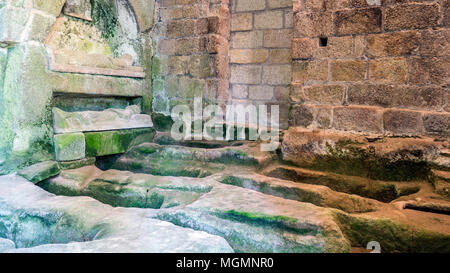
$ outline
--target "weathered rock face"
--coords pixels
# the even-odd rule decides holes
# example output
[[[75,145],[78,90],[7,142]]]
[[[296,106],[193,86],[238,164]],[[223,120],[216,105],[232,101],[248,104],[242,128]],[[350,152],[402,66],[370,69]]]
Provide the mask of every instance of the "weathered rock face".
[[[93,97],[106,96],[128,97],[130,101],[146,94],[146,104],[149,100],[148,93],[142,79],[145,75],[142,68],[133,65],[146,64],[150,58],[142,58],[143,42],[140,37],[141,32],[148,31],[153,22],[153,15],[143,19],[144,13],[153,11],[153,0],[147,3],[122,1],[96,1],[93,7],[90,1],[69,1],[63,10],[64,0],[52,1],[2,1],[0,8],[0,79],[0,173],[9,173],[35,163],[51,160],[74,161],[84,157],[83,141],[65,143],[60,136],[54,148],[51,108],[54,94],[70,96],[73,101],[78,96],[88,95]],[[130,117],[118,110],[117,115],[124,114],[121,127],[117,128],[104,122],[103,126],[94,120],[97,116],[88,116],[88,120],[77,121],[96,125],[88,128],[79,128],[75,130],[63,130],[63,133],[79,132],[83,129],[96,130],[151,127],[151,118],[137,113]],[[133,10],[138,6],[144,10],[135,14]],[[137,100],[132,103],[127,102],[125,107],[131,104],[140,104],[142,100]],[[143,26],[139,29],[137,20]],[[92,23],[86,22],[92,19]]]
[[[69,252],[87,253],[98,252],[102,253],[117,252],[131,252],[154,253],[168,252],[172,253],[219,252],[233,252],[233,250],[223,238],[202,232],[175,226],[169,223],[154,219],[150,219],[145,213],[131,209],[114,209],[90,198],[84,197],[57,197],[44,191],[26,180],[13,176],[2,176],[0,180],[0,228],[0,252],[28,252],[47,253],[56,252],[60,253]]]
[[[18,175],[23,177],[28,180],[36,184],[44,180],[57,175],[60,173],[60,169],[57,162],[51,161],[45,161],[47,162],[38,163],[28,167],[18,172]]]
[[[31,42],[27,42],[16,47],[8,52],[8,64],[5,69],[3,91],[0,95],[0,102],[2,110],[0,137],[0,149],[4,155],[4,162],[0,163],[0,173],[9,172],[28,164],[52,159],[53,142],[52,144],[53,130],[51,123],[51,114],[49,111],[49,105],[51,100],[52,94],[45,69],[46,63],[46,55],[45,48],[41,45]]]
[[[371,1],[339,1],[335,4],[326,4],[330,1],[294,1],[294,15],[292,49],[292,87],[291,98],[294,103],[290,116],[291,126],[314,129],[333,129],[344,131],[371,133],[380,133],[401,136],[439,135],[448,138],[449,134],[448,123],[448,72],[449,65],[447,41],[449,37],[448,26],[440,18],[445,14],[444,3],[436,2],[431,3]],[[434,118],[441,120],[437,126],[427,126],[426,121]]]
[[[312,168],[318,170],[327,170],[339,173],[366,177],[374,179],[403,181],[407,180],[426,179],[431,175],[431,166],[449,169],[450,160],[446,153],[447,149],[445,141],[440,143],[433,138],[392,138],[375,135],[370,136],[337,133],[330,131],[317,131],[292,128],[286,132],[282,146],[283,159],[294,163],[300,166]]]
[[[79,170],[63,171],[61,175],[40,185],[49,191],[65,195],[88,195],[114,206],[124,206],[153,208],[160,209],[153,217],[173,223],[177,225],[203,231],[221,236],[227,240],[236,252],[337,252],[348,251],[348,245],[333,220],[328,210],[304,203],[297,202],[262,194],[249,190],[219,183],[214,178],[187,178],[163,177],[112,170],[102,172],[92,167],[87,167]]]
[[[112,168],[124,170],[162,175],[196,177],[205,177],[223,170],[227,164],[234,164],[254,167],[263,166],[272,160],[272,155],[261,153],[257,145],[234,147],[219,148],[215,149],[195,148],[179,146],[165,146],[149,143],[145,143],[132,149],[127,153],[119,158],[112,166]]]
[[[144,128],[153,127],[153,124],[149,115],[142,115],[139,105],[132,105],[134,106],[129,106],[125,109],[107,109],[103,111],[66,112],[56,108],[53,109],[53,117],[55,133],[60,134],[64,133],[85,132],[100,131],[115,130],[137,128]]]

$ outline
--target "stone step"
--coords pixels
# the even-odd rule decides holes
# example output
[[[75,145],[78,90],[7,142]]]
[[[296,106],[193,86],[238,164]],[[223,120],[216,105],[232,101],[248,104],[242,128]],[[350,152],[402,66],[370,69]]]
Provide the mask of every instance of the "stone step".
[[[131,150],[116,160],[116,161],[111,167],[117,169],[150,174],[161,175],[199,177],[205,177],[221,171],[228,166],[234,166],[239,165],[254,168],[259,168],[268,164],[275,159],[275,155],[271,153],[261,152],[258,145],[255,143],[241,146],[212,149],[195,148],[169,145],[169,146],[152,143],[145,143],[131,149]]]
[[[418,192],[420,189],[420,183],[408,182],[410,183],[394,182],[389,182],[372,180],[355,176],[350,176],[332,173],[315,171],[307,169],[283,165],[273,165],[263,170],[262,173],[267,176],[300,183],[326,186],[335,191],[349,194],[353,194],[387,203],[392,201],[402,196],[412,194]]]
[[[266,194],[276,196],[287,199],[310,203],[319,206],[339,209],[351,213],[358,213],[375,211],[386,207],[386,204],[375,200],[361,197],[357,195],[352,195],[334,191],[325,186],[299,183],[252,173],[245,174],[225,174],[218,180],[222,183],[241,187],[257,191]]]
[[[284,160],[301,167],[322,171],[329,171],[347,175],[364,177],[375,180],[400,181],[429,180],[431,175],[431,167],[438,166],[443,169],[450,169],[450,158],[442,155],[446,148],[446,141],[437,141],[432,137],[415,138],[411,137],[388,137],[377,135],[368,135],[356,134],[326,130],[312,130],[296,128],[290,128],[284,135],[282,147],[282,155]]]
[[[351,247],[365,247],[369,241],[379,241],[383,247],[383,252],[416,251],[448,252],[450,244],[450,233],[448,216],[411,211],[396,206],[384,205],[383,209],[365,213],[348,213],[338,209],[321,207],[308,203],[278,197],[270,193],[266,194],[250,189],[222,183],[217,180],[220,176],[205,178],[164,177],[114,170],[102,171],[93,167],[86,167],[78,170],[62,171],[61,175],[38,185],[48,190],[62,195],[87,195],[114,205],[136,207],[139,203],[143,207],[156,209],[143,211],[147,217],[169,222],[181,227],[202,231],[224,238],[236,252],[349,252]],[[303,185],[299,185],[305,192],[323,194],[327,192],[314,187],[308,188]],[[79,212],[79,202],[75,203]],[[277,186],[282,181],[276,181]],[[123,208],[118,211],[128,211]]]
[[[90,132],[127,129],[142,128],[149,128],[154,127],[150,115],[141,114],[140,106],[134,105],[126,107],[126,109],[107,109],[103,111],[66,112],[57,108],[53,108],[53,114],[54,130],[56,134],[72,133],[79,132]]]
[[[177,225],[207,232],[225,238],[235,251],[242,252],[344,252],[350,249],[348,243],[342,235],[328,210],[308,204],[266,195],[250,190],[220,183],[212,178],[163,177],[115,170],[102,171],[93,167],[86,167],[76,170],[62,171],[61,175],[38,185],[47,190],[60,195],[86,195],[111,205],[116,206],[137,207],[159,209],[146,212],[146,216],[161,220],[171,222]]]
[[[0,205],[2,212],[0,219],[0,226],[7,228],[0,230],[0,237],[9,240],[7,244],[0,242],[0,252],[57,253],[93,253],[97,252],[106,253],[201,253],[234,252],[225,240],[217,236],[180,227],[167,222],[151,218],[139,211],[131,209],[115,209],[96,200],[86,197],[74,197],[56,196],[45,191],[20,177],[14,176],[1,176],[0,181]]]

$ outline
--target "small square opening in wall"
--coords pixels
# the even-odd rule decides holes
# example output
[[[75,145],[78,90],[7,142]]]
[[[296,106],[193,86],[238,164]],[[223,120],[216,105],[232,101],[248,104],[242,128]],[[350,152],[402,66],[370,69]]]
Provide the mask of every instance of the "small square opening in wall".
[[[328,44],[328,38],[326,37],[320,37],[319,40],[319,46],[322,47],[326,47]]]

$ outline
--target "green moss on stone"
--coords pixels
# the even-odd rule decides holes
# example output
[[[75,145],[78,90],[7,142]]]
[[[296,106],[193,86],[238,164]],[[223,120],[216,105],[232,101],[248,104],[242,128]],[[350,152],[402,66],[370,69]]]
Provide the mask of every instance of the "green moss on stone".
[[[383,156],[379,154],[372,148],[360,148],[354,145],[358,143],[344,142],[337,142],[334,146],[327,144],[328,153],[324,155],[317,155],[313,163],[307,166],[315,170],[326,170],[348,175],[365,177],[376,180],[394,181],[428,180],[431,176],[431,169],[429,165],[423,158],[423,152],[419,150],[413,151],[402,150],[388,156]],[[418,159],[410,159],[413,157]]]
[[[110,155],[116,154],[123,153],[133,146],[146,142],[151,142],[155,134],[155,129],[141,129],[125,130],[117,131],[95,132],[85,134],[86,138],[86,155],[90,157]]]

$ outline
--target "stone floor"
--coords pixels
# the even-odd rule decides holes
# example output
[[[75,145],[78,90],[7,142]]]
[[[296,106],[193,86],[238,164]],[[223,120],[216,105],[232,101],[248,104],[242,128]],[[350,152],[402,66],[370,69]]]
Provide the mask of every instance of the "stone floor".
[[[311,170],[293,166],[279,159],[277,153],[260,153],[259,144],[246,142],[197,148],[206,145],[191,143],[156,143],[140,144],[119,157],[76,169],[64,170],[58,175],[35,185],[15,175],[0,177],[0,238],[0,252],[314,252],[361,252],[372,241],[380,242],[383,252],[450,252],[450,204],[447,195],[438,193],[436,185],[426,181],[392,182]],[[436,171],[443,184],[448,172]]]

